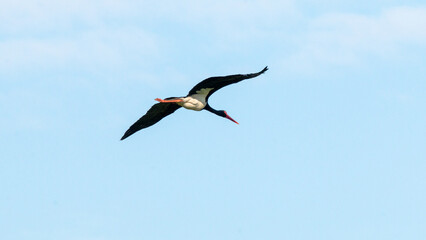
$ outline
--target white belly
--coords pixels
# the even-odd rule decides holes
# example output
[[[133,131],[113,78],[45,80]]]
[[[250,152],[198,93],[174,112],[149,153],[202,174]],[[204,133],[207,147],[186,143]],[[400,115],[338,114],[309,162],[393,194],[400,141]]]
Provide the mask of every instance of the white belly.
[[[196,95],[193,95],[188,97],[182,98],[183,102],[180,102],[177,104],[187,109],[198,111],[201,111],[206,105],[205,99],[197,97]]]
[[[206,98],[207,94],[214,88],[205,88],[200,90],[199,90],[194,94],[190,96],[182,98],[183,102],[179,102],[178,104],[183,107],[187,109],[189,109],[197,111],[201,111],[206,105]]]

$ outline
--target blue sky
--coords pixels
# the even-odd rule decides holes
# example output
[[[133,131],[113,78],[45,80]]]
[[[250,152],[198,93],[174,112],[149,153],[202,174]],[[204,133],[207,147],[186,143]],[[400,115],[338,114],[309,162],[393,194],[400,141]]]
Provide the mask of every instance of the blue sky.
[[[240,1],[36,1],[5,1],[0,9],[0,135],[0,238],[10,240],[32,239],[36,240],[209,239],[426,239],[426,225],[426,6],[423,1],[294,1],[290,0]],[[226,110],[240,125],[206,112],[180,110],[150,128],[143,130],[123,141],[118,141],[126,129],[155,103],[154,98],[184,95],[198,82],[210,76],[257,72],[267,65],[271,68],[264,75],[220,90],[209,99],[213,108]]]

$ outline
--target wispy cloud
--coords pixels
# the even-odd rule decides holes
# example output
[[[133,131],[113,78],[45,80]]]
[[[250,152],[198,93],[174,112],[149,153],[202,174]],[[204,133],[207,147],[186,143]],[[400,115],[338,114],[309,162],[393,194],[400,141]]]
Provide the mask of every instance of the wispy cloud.
[[[60,1],[39,1],[25,0],[18,3],[12,1],[4,4],[0,10],[0,71],[4,74],[44,71],[55,71],[70,68],[81,71],[113,71],[117,69],[124,70],[134,66],[146,65],[160,55],[162,40],[154,33],[135,24],[124,24],[118,20],[122,16],[126,21],[126,13],[135,13],[137,9],[130,9],[126,4],[113,1],[93,1],[89,2],[83,1],[68,2]]]
[[[418,54],[416,48],[420,48],[426,46],[426,33],[424,29],[426,25],[426,8],[395,7],[383,10],[380,14],[376,15],[350,14],[338,13],[326,14],[310,20],[305,32],[292,38],[297,42],[298,51],[284,61],[284,65],[292,65],[291,69],[299,69],[300,72],[307,72],[308,69],[318,69],[328,65],[341,66],[346,65],[361,64],[369,56],[373,56],[385,59],[397,59],[401,53],[412,50],[409,54]]]
[[[268,37],[268,31],[276,31],[283,27],[282,20],[293,18],[297,13],[292,0],[284,1],[267,0],[263,1],[214,1],[200,2],[188,0],[180,1],[144,1],[140,2],[128,1],[83,1],[79,0],[70,2],[46,0],[48,1],[24,0],[18,3],[12,1],[4,4],[0,10],[0,69],[3,75],[9,73],[54,70],[71,68],[86,71],[111,71],[124,72],[132,68],[142,71],[149,69],[162,70],[169,68],[168,64],[170,60],[184,57],[189,54],[179,49],[188,49],[194,54],[209,54],[249,48],[255,43]],[[154,68],[155,64],[167,65],[159,68]],[[165,71],[175,72],[173,68]],[[137,76],[143,73],[133,73]]]
[[[42,38],[30,37],[14,39],[10,39],[0,42],[0,52],[2,52],[2,57],[0,57],[0,64],[3,71],[28,70],[52,68],[57,68],[66,65],[70,65],[74,66],[77,64],[83,67],[83,69],[92,68],[96,66],[111,67],[124,65],[136,60],[135,58],[139,57],[150,56],[151,58],[157,54],[159,50],[156,38],[154,35],[135,28],[128,28],[124,29],[96,29],[85,32],[85,31],[75,34],[69,37],[59,36],[53,36]]]
[[[200,56],[206,56],[249,52],[261,46],[266,50],[270,47],[269,58],[275,59],[288,69],[304,73],[328,65],[349,65],[361,63],[367,54],[387,58],[397,57],[406,45],[415,46],[425,46],[426,38],[426,7],[397,7],[384,9],[377,15],[346,13],[325,13],[314,17],[305,14],[292,0],[280,1],[269,0],[263,1],[208,1],[200,2],[188,0],[180,1],[145,1],[141,2],[127,1],[84,1],[80,0],[69,2],[25,0],[17,2],[10,1],[4,4],[0,10],[0,69],[4,74],[19,71],[28,71],[66,68],[70,66],[88,71],[121,71],[131,69],[152,69],[154,64],[168,65],[170,59],[180,59],[182,54],[195,54],[201,51]],[[187,49],[193,53],[186,53]]]
[[[325,13],[313,16],[298,7],[293,0],[217,1],[129,1],[52,1],[21,0],[4,2],[0,10],[0,99],[8,117],[4,125],[18,125],[34,129],[48,121],[47,116],[64,107],[53,105],[62,103],[59,94],[45,95],[51,92],[50,84],[26,84],[43,81],[49,75],[56,80],[53,87],[59,87],[63,81],[68,85],[79,86],[75,78],[85,77],[91,81],[88,88],[98,89],[109,76],[115,84],[135,80],[148,82],[153,86],[165,83],[186,81],[188,72],[205,71],[196,68],[209,60],[206,69],[228,67],[233,69],[242,62],[258,62],[271,65],[271,74],[283,75],[291,73],[299,75],[325,72],[328,67],[361,65],[372,56],[385,59],[398,59],[409,47],[409,54],[420,55],[417,49],[426,47],[426,7],[403,7],[385,8],[376,15],[355,13]],[[24,124],[25,120],[30,115],[33,120]],[[37,92],[27,86],[37,86]],[[39,109],[49,109],[53,110],[44,112]],[[33,99],[40,99],[35,104]]]
[[[2,4],[0,11],[0,28],[2,32],[11,35],[38,35],[44,33],[52,33],[52,31],[60,32],[64,27],[69,30],[75,25],[91,27],[102,24],[105,19],[109,17],[113,18],[126,13],[126,6],[125,1],[84,1],[80,0],[72,1],[58,1],[48,0],[44,1],[32,0],[23,0],[18,2],[12,1],[8,1]]]

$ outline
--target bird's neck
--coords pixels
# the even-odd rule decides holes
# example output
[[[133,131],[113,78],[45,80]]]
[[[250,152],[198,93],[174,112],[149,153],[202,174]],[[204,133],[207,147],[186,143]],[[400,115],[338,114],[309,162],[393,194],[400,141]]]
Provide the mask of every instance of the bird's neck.
[[[204,108],[206,110],[219,116],[222,116],[221,111],[216,110],[212,108],[208,103]]]

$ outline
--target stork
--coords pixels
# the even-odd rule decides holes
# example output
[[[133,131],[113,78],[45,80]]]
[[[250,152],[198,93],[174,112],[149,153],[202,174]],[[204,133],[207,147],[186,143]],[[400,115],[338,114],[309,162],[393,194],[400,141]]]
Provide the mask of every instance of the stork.
[[[258,73],[242,74],[238,74],[225,76],[211,77],[202,81],[193,87],[185,97],[171,97],[163,99],[158,98],[154,99],[159,102],[151,107],[144,116],[143,116],[132,125],[130,127],[124,134],[121,140],[123,140],[138,131],[151,126],[158,122],[165,117],[171,114],[181,107],[191,110],[199,111],[206,110],[217,115],[228,119],[238,124],[240,124],[229,116],[225,110],[216,110],[211,107],[208,102],[209,97],[215,92],[221,88],[241,81],[259,76],[268,70],[268,67],[266,67]]]

